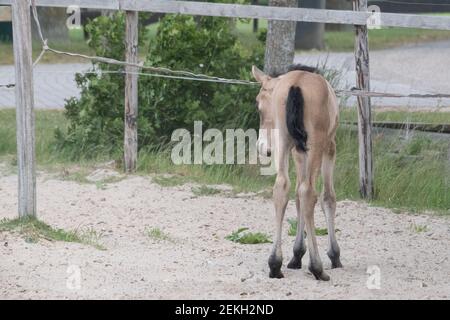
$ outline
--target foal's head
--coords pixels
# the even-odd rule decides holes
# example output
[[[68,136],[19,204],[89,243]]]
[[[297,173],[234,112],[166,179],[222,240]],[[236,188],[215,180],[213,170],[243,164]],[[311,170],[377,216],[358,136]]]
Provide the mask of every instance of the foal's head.
[[[259,135],[257,143],[257,148],[259,153],[264,156],[270,156],[272,151],[271,134],[272,130],[276,128],[274,127],[275,117],[275,111],[272,105],[272,94],[275,86],[279,78],[273,78],[267,75],[255,66],[252,66],[252,72],[254,77],[261,85],[260,91],[256,98],[256,103],[260,118],[260,124]]]

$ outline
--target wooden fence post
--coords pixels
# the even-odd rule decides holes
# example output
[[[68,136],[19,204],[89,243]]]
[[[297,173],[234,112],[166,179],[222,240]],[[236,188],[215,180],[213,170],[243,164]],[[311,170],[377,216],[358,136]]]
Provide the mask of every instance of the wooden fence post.
[[[36,216],[36,186],[35,163],[35,125],[34,104],[33,81],[32,48],[30,6],[28,0],[14,0],[12,4],[13,46],[14,50],[15,72],[15,83],[17,139],[18,187],[18,205],[19,217],[32,216]]]
[[[135,172],[137,164],[138,144],[137,124],[138,108],[138,77],[137,73],[139,68],[128,66],[126,66],[125,85],[125,118],[124,145],[124,166],[126,173]],[[126,11],[126,61],[132,63],[138,63],[138,12],[134,11]]]
[[[366,97],[358,96],[358,119],[359,153],[360,189],[361,197],[371,200],[374,196],[374,177],[373,166],[372,143],[372,133],[371,106],[370,97]],[[369,53],[368,36],[368,30],[367,25],[358,25],[354,27],[356,31],[355,42],[355,49],[356,71],[357,78],[356,83],[358,89],[370,91]],[[367,12],[367,0],[353,0],[353,10]]]

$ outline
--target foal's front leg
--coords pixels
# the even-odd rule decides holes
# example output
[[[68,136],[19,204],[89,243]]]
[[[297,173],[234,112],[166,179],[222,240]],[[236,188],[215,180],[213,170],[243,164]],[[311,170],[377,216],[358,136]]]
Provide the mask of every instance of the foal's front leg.
[[[286,147],[282,146],[275,156],[277,158],[277,175],[275,184],[273,188],[273,199],[275,207],[276,217],[276,235],[273,249],[268,262],[270,270],[269,277],[272,278],[283,278],[283,275],[281,271],[282,261],[282,239],[281,241],[282,233],[282,225],[286,208],[288,202],[290,183],[288,172],[288,151]]]

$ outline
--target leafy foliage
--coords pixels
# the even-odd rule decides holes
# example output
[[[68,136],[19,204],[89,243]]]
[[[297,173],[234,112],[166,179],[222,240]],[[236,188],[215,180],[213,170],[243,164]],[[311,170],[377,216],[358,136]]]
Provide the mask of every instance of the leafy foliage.
[[[55,130],[59,148],[72,151],[73,158],[83,155],[94,155],[100,149],[109,151],[119,145],[116,140],[123,134],[124,84],[124,77],[116,74],[106,73],[110,71],[119,71],[120,67],[101,63],[94,63],[91,71],[99,69],[106,72],[100,76],[88,73],[76,75],[76,82],[81,91],[80,99],[72,98],[67,101],[65,115],[70,123],[66,134],[60,127]],[[86,27],[90,37],[88,43],[98,56],[105,56],[120,60],[124,60],[125,47],[124,42],[125,19],[123,13],[117,13],[111,18],[102,16],[95,19]]]
[[[176,128],[191,127],[194,121],[203,121],[204,127],[217,127],[221,128],[229,126],[256,124],[253,102],[257,92],[255,88],[245,86],[178,80],[170,80],[159,78],[148,78],[142,80],[142,87],[146,88],[141,97],[141,105],[145,106],[143,112],[145,119],[150,119],[149,124],[157,137],[168,137]],[[166,67],[172,69],[189,70],[198,74],[207,74],[227,78],[250,79],[250,72],[251,64],[262,60],[262,49],[259,56],[251,55],[246,55],[233,32],[229,20],[213,18],[201,18],[196,21],[192,17],[182,16],[169,16],[161,22],[157,35],[157,40],[150,50],[147,60],[148,65]]]
[[[250,86],[222,84],[145,76],[139,78],[139,99],[138,138],[140,147],[159,145],[167,142],[175,128],[193,128],[193,121],[203,121],[204,128],[211,127],[219,128],[232,127],[257,127],[257,115],[254,111],[254,99],[257,93],[257,88]],[[169,15],[161,19],[156,37],[151,41],[146,57],[146,65],[181,70],[227,78],[250,79],[251,64],[261,65],[263,61],[263,45],[248,50],[238,40],[233,29],[234,22],[228,19],[205,17],[198,18],[176,15]],[[108,73],[110,71],[117,71],[122,68],[101,63],[94,63],[93,68],[102,70],[101,76],[90,74],[77,74],[76,81],[81,90],[81,99],[73,98],[67,101],[65,114],[69,121],[67,132],[59,127],[56,131],[59,148],[71,150],[73,157],[94,155],[101,150],[118,157],[122,154],[124,110],[124,75]],[[125,51],[124,38],[125,23],[123,14],[117,13],[112,18],[100,17],[91,22],[87,29],[90,35],[89,45],[94,49],[97,55],[123,60]],[[141,25],[140,32],[141,44],[145,42],[145,29]]]

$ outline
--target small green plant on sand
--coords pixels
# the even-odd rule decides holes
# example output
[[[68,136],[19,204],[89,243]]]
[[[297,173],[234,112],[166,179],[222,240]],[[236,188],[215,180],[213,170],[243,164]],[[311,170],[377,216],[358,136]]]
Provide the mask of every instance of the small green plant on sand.
[[[244,232],[248,230],[249,229],[247,228],[240,228],[224,238],[233,242],[244,244],[250,244],[271,243],[271,241],[269,236],[263,233],[259,232],[255,233],[249,232]]]
[[[292,218],[288,218],[288,220],[287,220],[289,225],[288,234],[290,236],[296,236],[297,232],[297,219]]]
[[[157,176],[152,179],[152,183],[153,182],[163,187],[172,187],[184,184],[187,181],[182,176],[178,176],[174,175],[172,176]]]
[[[219,194],[221,191],[217,189],[211,187],[205,186],[207,185],[203,185],[199,187],[194,187],[192,188],[192,192],[197,196],[209,196]]]
[[[319,236],[323,236],[328,235],[328,230],[325,228],[316,228],[315,231],[316,235]]]
[[[289,236],[296,236],[297,232],[297,219],[291,218],[289,218],[288,221],[289,226],[288,233]],[[328,232],[327,228],[315,228],[315,234],[318,236],[323,236],[328,235]],[[337,232],[341,230],[337,229],[335,231]],[[305,237],[306,235],[306,230],[305,232]]]
[[[158,242],[163,241],[174,242],[174,240],[168,234],[164,232],[159,228],[155,227],[151,227],[151,228],[146,229],[146,235],[153,240],[158,241]]]
[[[416,233],[421,233],[426,232],[428,231],[428,227],[425,225],[417,224],[413,223],[411,226],[411,230]]]

